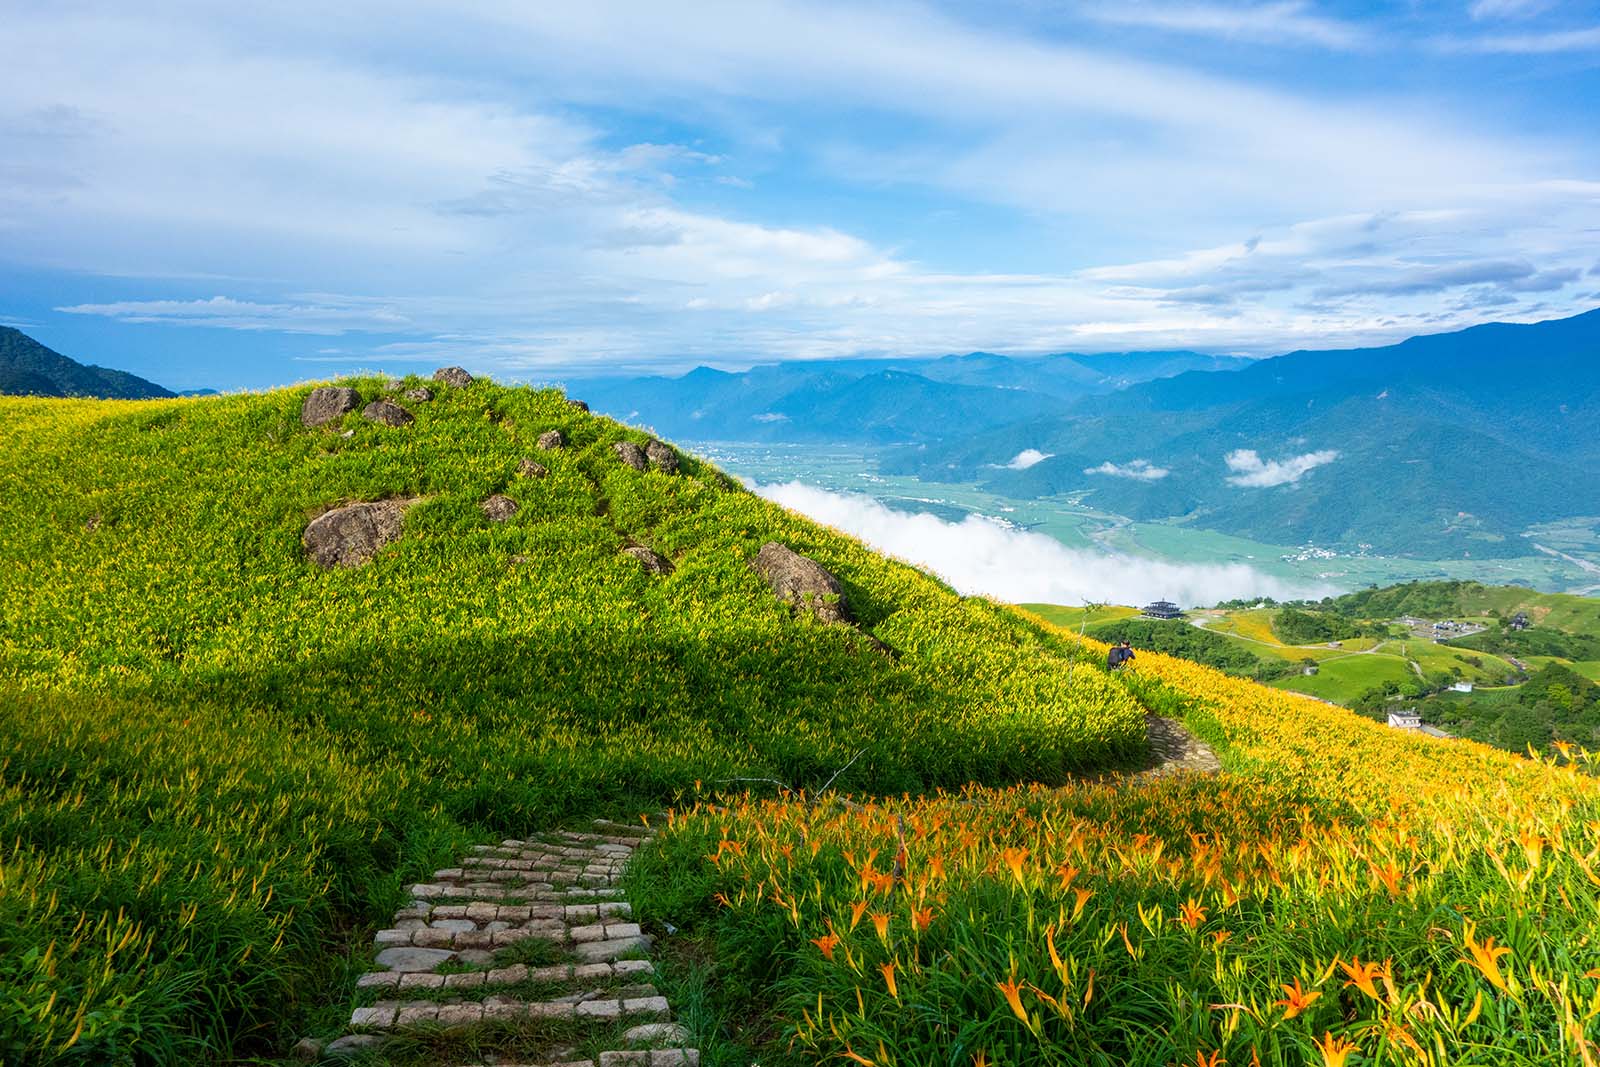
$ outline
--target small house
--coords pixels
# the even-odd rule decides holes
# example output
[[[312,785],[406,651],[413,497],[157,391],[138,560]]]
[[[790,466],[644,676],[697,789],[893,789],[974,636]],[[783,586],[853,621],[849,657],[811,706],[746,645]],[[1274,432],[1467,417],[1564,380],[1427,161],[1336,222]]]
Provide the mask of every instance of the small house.
[[[1451,692],[1468,693],[1474,692],[1474,684],[1469,681],[1459,681],[1452,684],[1449,688]]]
[[[1414,710],[1388,712],[1388,725],[1393,728],[1404,730],[1419,731],[1423,728],[1420,713]]]
[[[1168,620],[1182,618],[1184,613],[1176,604],[1165,600],[1158,600],[1148,605],[1142,609],[1142,614],[1147,617]]]
[[[1526,612],[1516,612],[1509,621],[1509,627],[1513,630],[1519,631],[1528,629],[1531,624]]]

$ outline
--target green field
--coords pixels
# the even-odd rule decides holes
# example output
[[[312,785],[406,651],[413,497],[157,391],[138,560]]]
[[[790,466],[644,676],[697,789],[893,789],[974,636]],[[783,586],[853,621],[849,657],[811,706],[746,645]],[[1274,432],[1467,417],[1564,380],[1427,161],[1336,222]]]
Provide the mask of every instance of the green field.
[[[751,777],[813,787],[848,766],[835,784],[866,794],[1066,777],[1142,756],[1144,708],[1100,671],[1078,667],[1070,644],[994,603],[958,597],[938,582],[764,501],[687,455],[676,473],[626,467],[612,445],[645,435],[571,408],[560,394],[478,382],[413,404],[414,424],[383,427],[353,412],[323,429],[300,425],[305,387],[262,394],[151,402],[0,399],[0,849],[0,1061],[187,1064],[278,1052],[344,1013],[375,923],[399,905],[402,881],[451,861],[466,841],[546,829],[604,814],[628,818]],[[335,504],[406,499],[401,536],[361,567],[322,570],[300,543],[309,521]],[[749,562],[772,539],[817,559],[839,577],[858,625],[822,625],[775,598]],[[352,380],[365,401],[423,384]],[[509,496],[518,510],[499,523],[482,506],[493,493]],[[671,573],[652,574],[625,547],[659,552]],[[555,428],[567,447],[541,452],[535,439]],[[524,478],[519,463],[535,456],[548,473]]]

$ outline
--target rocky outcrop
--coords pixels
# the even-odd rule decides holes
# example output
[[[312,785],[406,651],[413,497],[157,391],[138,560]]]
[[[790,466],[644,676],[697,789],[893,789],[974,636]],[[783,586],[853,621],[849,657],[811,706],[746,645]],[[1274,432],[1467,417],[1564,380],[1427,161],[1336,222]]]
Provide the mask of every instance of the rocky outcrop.
[[[537,448],[548,451],[559,450],[567,446],[567,440],[561,430],[553,429],[540,434],[537,440]]]
[[[632,441],[623,441],[614,444],[614,450],[621,462],[632,469],[642,471],[647,469],[649,464],[645,451]]]
[[[778,598],[826,623],[850,623],[852,616],[844,595],[844,588],[837,578],[819,564],[777,542],[769,542],[761,548],[752,565]]]
[[[487,518],[495,522],[504,522],[510,519],[519,509],[519,505],[511,498],[502,494],[496,494],[491,496],[481,504],[481,508]]]
[[[418,387],[406,391],[404,395],[408,401],[417,402],[426,402],[431,401],[434,397],[432,390],[426,387]]]
[[[474,380],[473,376],[464,369],[458,366],[437,369],[433,376],[434,380],[451,387],[464,387],[470,384]]]
[[[679,467],[679,460],[675,451],[671,448],[658,440],[652,439],[645,446],[644,452],[651,466],[664,473],[671,474],[676,472]]]
[[[389,401],[380,399],[369,403],[362,412],[364,418],[379,424],[392,427],[398,427],[408,425],[414,421],[412,414],[404,408]]]
[[[569,398],[566,403],[571,407],[579,411],[587,413],[591,410],[589,406],[585,401]]]
[[[330,510],[313,520],[303,533],[302,544],[311,560],[322,567],[353,567],[369,561],[380,548],[398,539],[402,531],[404,510],[414,501],[405,498],[347,505]]]
[[[646,547],[631,544],[623,549],[623,553],[636,559],[647,572],[656,575],[666,575],[671,573],[673,568],[669,561],[657,553]]]
[[[336,420],[359,406],[361,398],[357,390],[347,387],[324,386],[313,389],[303,401],[301,415],[302,424],[307,427],[317,427]]]
[[[525,457],[519,462],[518,473],[521,477],[530,478],[544,478],[548,473],[548,468],[530,458]]]

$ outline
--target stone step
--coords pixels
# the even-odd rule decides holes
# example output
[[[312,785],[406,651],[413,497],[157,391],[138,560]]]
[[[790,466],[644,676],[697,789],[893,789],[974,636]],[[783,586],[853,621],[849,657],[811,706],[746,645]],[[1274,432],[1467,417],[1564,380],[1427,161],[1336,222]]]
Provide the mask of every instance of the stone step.
[[[516,985],[527,981],[556,982],[593,982],[624,978],[644,980],[654,973],[653,965],[648,960],[623,960],[612,963],[564,964],[541,967],[532,967],[521,964],[483,970],[442,975],[428,971],[383,971],[364,974],[357,981],[357,987],[363,989],[397,989],[428,988],[465,989]]]
[[[376,1032],[434,1027],[445,1029],[462,1029],[486,1023],[542,1019],[608,1022],[640,1018],[668,1019],[670,1011],[666,998],[658,995],[614,999],[599,991],[594,991],[591,999],[565,999],[545,1001],[525,1001],[494,995],[480,1002],[444,1003],[431,1000],[382,1000],[373,1005],[353,1009],[349,1025],[352,1030]]]
[[[496,1067],[699,1067],[699,1051],[691,1048],[601,1052],[597,1058],[543,1063],[501,1063]],[[479,1065],[463,1065],[463,1067],[479,1067]]]

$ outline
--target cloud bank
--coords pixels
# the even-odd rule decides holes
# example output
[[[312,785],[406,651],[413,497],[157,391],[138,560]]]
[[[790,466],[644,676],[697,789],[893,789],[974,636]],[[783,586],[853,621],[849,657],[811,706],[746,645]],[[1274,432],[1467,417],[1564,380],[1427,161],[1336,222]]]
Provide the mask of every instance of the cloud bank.
[[[1227,467],[1237,473],[1226,480],[1231,484],[1242,487],[1268,487],[1296,483],[1307,471],[1332,462],[1340,455],[1337,450],[1316,451],[1281,460],[1264,461],[1256,450],[1240,449],[1229,453],[1224,457]]]
[[[1144,459],[1136,459],[1121,465],[1107,461],[1098,466],[1083,469],[1085,474],[1100,474],[1142,481],[1155,481],[1164,478],[1170,474],[1170,469],[1156,466]]]
[[[1051,457],[1053,454],[1043,452],[1037,449],[1028,448],[1021,451],[1007,463],[1003,465],[1006,469],[1017,470],[1026,470]]]
[[[1188,606],[1208,605],[1227,599],[1264,596],[1282,599],[1325,596],[1336,590],[1323,586],[1303,586],[1273,578],[1243,564],[1193,565],[1069,548],[1049,536],[1016,528],[997,520],[973,514],[957,524],[926,513],[911,514],[891,509],[868,496],[827,491],[797,482],[754,486],[756,493],[813,519],[857,537],[874,548],[932,572],[965,595],[984,595],[1012,603],[1036,602],[1066,604],[1094,602],[1140,605],[1163,598]]]

